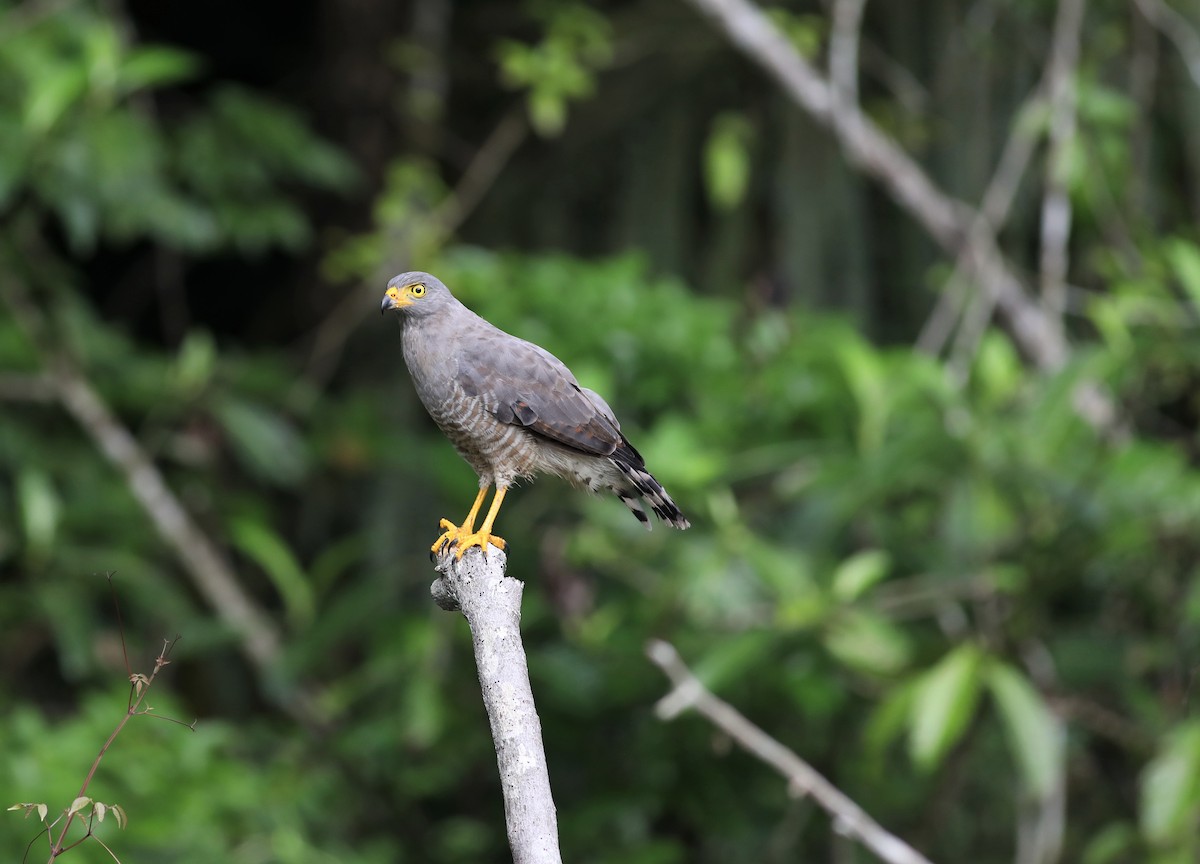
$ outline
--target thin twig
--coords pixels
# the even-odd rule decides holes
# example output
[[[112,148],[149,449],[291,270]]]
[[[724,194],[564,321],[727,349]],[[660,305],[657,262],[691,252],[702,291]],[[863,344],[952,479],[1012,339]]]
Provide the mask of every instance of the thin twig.
[[[202,531],[169,486],[161,472],[131,432],[117,418],[80,368],[51,342],[45,319],[12,278],[0,282],[0,296],[7,304],[22,331],[38,351],[59,403],[71,415],[108,461],[121,473],[130,491],[166,544],[172,549],[198,591],[233,632],[243,653],[263,678],[272,674],[280,652],[280,636],[274,623],[257,606],[241,586],[234,572],[214,542]],[[301,720],[315,721],[315,712],[306,695],[298,690],[289,694],[283,705]]]
[[[529,130],[524,107],[514,107],[507,112],[489,134],[464,171],[456,187],[423,222],[421,231],[429,232],[425,235],[435,246],[445,243],[477,207],[527,136]],[[395,228],[384,244],[387,254],[377,267],[370,284],[355,286],[325,318],[314,336],[306,376],[309,381],[321,383],[331,375],[350,335],[371,307],[369,300],[391,276],[407,268],[412,246],[406,235],[416,217]]]
[[[1069,259],[1068,247],[1073,213],[1067,184],[1070,155],[1076,132],[1076,77],[1085,4],[1083,0],[1059,0],[1052,40],[1048,73],[1048,97],[1050,112],[1044,191],[1041,210],[1040,253],[1040,278],[1042,302],[1047,314],[1060,323],[1066,306],[1065,288]]]
[[[975,220],[976,210],[940,190],[917,163],[856,107],[843,105],[833,94],[831,86],[797,50],[772,21],[751,0],[687,0],[716,23],[735,46],[775,78],[792,100],[816,121],[834,132],[848,161],[879,181],[899,206],[906,210],[943,249],[956,256],[966,253],[971,270],[1007,320],[1014,339],[1023,352],[1043,371],[1056,372],[1065,365],[1071,353],[1060,321],[1048,316],[1040,304],[1033,302],[1005,260],[993,234],[966,230]],[[1110,431],[1116,421],[1115,407],[1105,391],[1092,381],[1078,386],[1073,407],[1094,429]]]
[[[982,242],[986,233],[995,236],[1007,220],[1017,189],[1034,153],[1036,140],[1024,121],[1030,110],[1042,101],[1040,93],[1036,91],[1015,113],[1001,156],[970,229],[972,235],[967,248]],[[953,331],[954,319],[960,314],[966,294],[968,255],[961,254],[956,258],[954,271],[943,287],[937,305],[919,335],[916,343],[918,350],[934,355],[940,354]],[[978,302],[987,302],[987,320],[995,304],[991,294],[980,292]]]
[[[1154,123],[1150,120],[1154,114],[1157,91],[1156,85],[1160,68],[1159,30],[1135,6],[1131,11],[1131,21],[1128,98],[1136,117],[1130,120],[1130,169],[1128,173],[1127,206],[1131,212],[1149,218],[1151,164],[1153,155]]]
[[[940,246],[955,256],[967,249],[971,267],[1006,317],[1019,344],[1041,369],[1052,371],[1061,368],[1069,354],[1063,334],[1028,296],[1005,262],[993,236],[974,236],[965,228],[974,221],[974,208],[943,193],[908,154],[858,109],[837,104],[830,86],[760,9],[748,0],[687,0],[718,24],[736,46],[777,80],[794,101],[816,121],[834,130],[848,159],[866,173],[876,178],[901,207],[910,213]],[[842,111],[846,116],[835,120],[834,110]]]
[[[122,472],[131,491],[164,540],[174,549],[199,591],[235,633],[246,656],[261,673],[274,667],[280,651],[280,637],[274,624],[254,604],[238,582],[232,570],[215,545],[199,528],[170,489],[163,476],[133,436],[116,418],[94,388],[73,365],[61,357],[51,360],[61,402],[109,461]]]
[[[919,116],[926,114],[931,97],[927,88],[908,70],[873,41],[865,37],[860,37],[861,68],[864,74],[883,86],[909,114]]]
[[[845,105],[857,106],[859,102],[858,85],[859,50],[861,26],[866,0],[834,0],[832,11],[832,27],[829,54],[829,76],[834,92]]]
[[[1190,22],[1185,17],[1162,0],[1132,0],[1142,15],[1172,43],[1180,55],[1194,83],[1200,87],[1200,36]]]
[[[527,113],[522,107],[510,109],[501,119],[467,166],[453,192],[435,210],[432,217],[444,238],[451,236],[477,207],[529,133]]]
[[[646,647],[647,656],[664,672],[675,688],[656,705],[656,713],[661,719],[671,720],[687,709],[696,710],[750,753],[777,771],[786,779],[793,794],[807,794],[833,818],[836,830],[856,839],[887,864],[930,864],[929,860],[903,841],[885,829],[852,800],[795,753],[767,734],[730,705],[709,692],[683,662],[673,645],[653,639]]]
[[[127,677],[131,678],[133,674],[131,665],[129,661],[128,652],[125,637],[124,625],[120,609],[119,600],[113,580],[114,572],[109,570],[105,575],[114,606],[114,610],[119,632],[124,664]]]
[[[136,699],[130,700],[126,712],[102,746],[83,781],[75,800],[84,796],[104,757],[129,720],[140,713],[138,709],[148,694],[151,686],[160,670],[170,663],[169,655],[180,637],[165,641],[155,662],[153,670],[140,686],[131,679],[131,690],[136,691]],[[75,810],[68,813],[59,834],[57,841],[52,841],[48,864],[52,864],[62,853],[78,844],[92,834],[90,824],[86,836],[67,846],[63,845],[72,823],[81,810]]]

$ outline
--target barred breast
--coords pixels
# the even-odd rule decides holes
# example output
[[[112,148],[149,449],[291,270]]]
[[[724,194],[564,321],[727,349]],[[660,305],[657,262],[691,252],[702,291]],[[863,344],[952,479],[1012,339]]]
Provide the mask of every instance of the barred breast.
[[[532,476],[538,469],[538,448],[530,433],[519,427],[500,423],[480,398],[468,396],[458,385],[451,385],[448,397],[440,401],[433,401],[424,404],[430,416],[460,454],[480,477],[481,485],[509,486],[517,478]]]

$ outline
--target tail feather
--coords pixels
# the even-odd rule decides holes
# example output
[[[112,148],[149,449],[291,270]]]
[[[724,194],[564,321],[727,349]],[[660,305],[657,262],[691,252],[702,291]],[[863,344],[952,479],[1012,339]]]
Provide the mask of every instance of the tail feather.
[[[652,529],[649,519],[643,507],[639,498],[630,495],[626,492],[622,490],[614,490],[617,496],[630,510],[633,514],[648,530]]]
[[[618,468],[628,481],[631,489],[613,489],[615,493],[647,528],[651,527],[642,505],[644,501],[664,523],[681,530],[690,527],[690,523],[663,487],[646,469],[640,457],[632,447],[618,449],[611,458],[611,462]]]

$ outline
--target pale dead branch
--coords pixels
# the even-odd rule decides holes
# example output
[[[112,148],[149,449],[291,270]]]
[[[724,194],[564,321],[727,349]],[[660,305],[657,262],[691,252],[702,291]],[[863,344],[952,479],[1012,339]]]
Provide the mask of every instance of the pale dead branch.
[[[702,715],[749,753],[777,771],[788,781],[790,791],[796,796],[807,795],[832,817],[835,831],[855,839],[888,864],[930,864],[929,860],[899,838],[887,831],[858,805],[794,752],[767,734],[729,704],[712,694],[688,668],[672,644],[655,639],[647,645],[646,654],[671,681],[673,688],[656,706],[656,713],[662,720],[671,720],[690,708]]]

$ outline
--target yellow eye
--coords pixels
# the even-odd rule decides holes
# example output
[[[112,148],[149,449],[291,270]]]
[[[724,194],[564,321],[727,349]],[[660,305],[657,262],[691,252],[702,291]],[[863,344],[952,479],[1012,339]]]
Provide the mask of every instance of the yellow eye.
[[[423,284],[417,283],[409,287],[409,292],[413,297],[418,298],[423,297],[426,292],[426,288]]]

